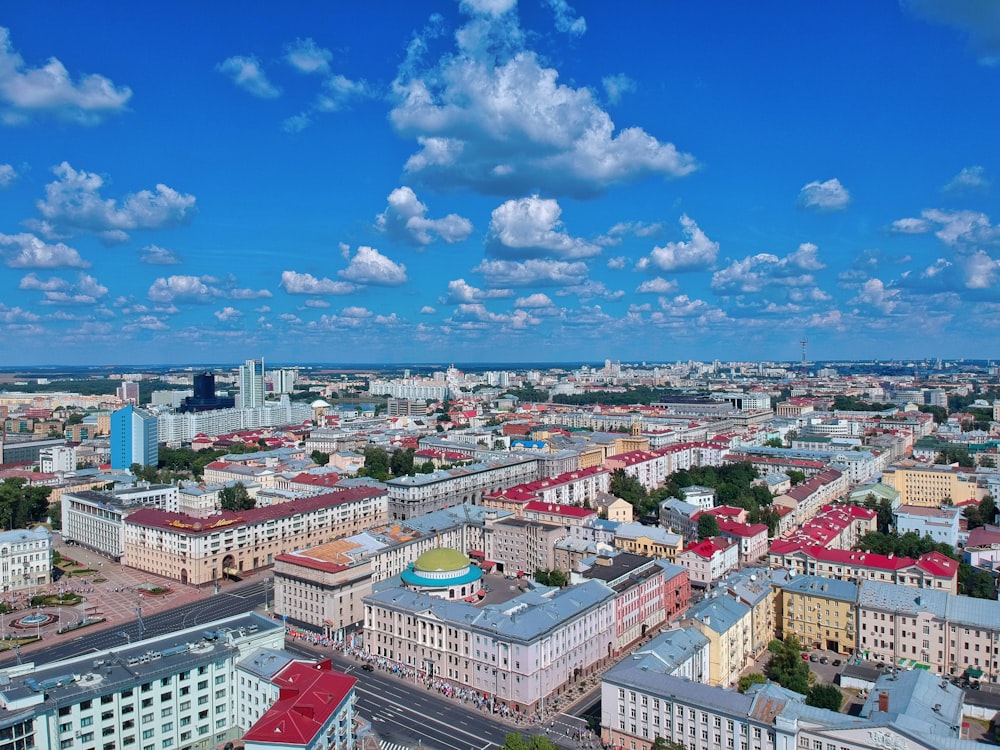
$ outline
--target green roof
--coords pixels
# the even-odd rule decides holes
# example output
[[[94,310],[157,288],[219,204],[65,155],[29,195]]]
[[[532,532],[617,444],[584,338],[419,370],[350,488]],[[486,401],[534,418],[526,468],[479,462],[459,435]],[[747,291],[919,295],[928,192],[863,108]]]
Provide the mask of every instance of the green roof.
[[[456,571],[467,567],[471,564],[469,558],[458,550],[451,548],[440,548],[425,552],[414,562],[414,569],[418,571]]]

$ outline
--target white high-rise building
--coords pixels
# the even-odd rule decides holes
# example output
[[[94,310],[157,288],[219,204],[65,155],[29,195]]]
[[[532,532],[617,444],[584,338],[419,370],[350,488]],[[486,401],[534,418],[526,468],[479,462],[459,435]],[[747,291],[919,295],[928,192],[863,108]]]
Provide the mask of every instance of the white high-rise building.
[[[264,403],[264,366],[263,357],[259,360],[249,359],[239,369],[239,394],[240,402],[236,407],[244,409],[261,407]]]
[[[291,394],[293,391],[297,372],[293,369],[277,369],[269,372],[269,377],[272,384],[272,389],[274,393],[284,393]]]

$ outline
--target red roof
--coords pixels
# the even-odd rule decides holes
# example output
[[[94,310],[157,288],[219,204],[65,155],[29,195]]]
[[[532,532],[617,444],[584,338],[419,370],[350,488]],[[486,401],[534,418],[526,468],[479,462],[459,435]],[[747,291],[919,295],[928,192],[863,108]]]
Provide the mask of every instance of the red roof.
[[[318,474],[302,473],[294,477],[291,481],[296,484],[301,484],[313,486],[334,487],[340,480],[340,475],[334,472],[329,472],[322,474]]]
[[[148,508],[138,510],[127,517],[127,523],[174,531],[191,535],[208,534],[221,528],[252,525],[273,519],[284,518],[370,497],[387,494],[385,490],[369,487],[358,487],[349,489],[247,510],[239,512],[227,511],[203,519],[180,513]]]
[[[533,501],[525,504],[524,512],[538,512],[577,518],[582,518],[593,515],[596,515],[596,511],[578,506],[562,504],[557,504],[540,501]]]
[[[243,736],[244,742],[260,742],[284,745],[311,746],[327,724],[348,701],[357,683],[357,679],[333,670],[330,659],[315,664],[296,661],[291,662],[273,677],[273,682],[280,690],[278,699]]]

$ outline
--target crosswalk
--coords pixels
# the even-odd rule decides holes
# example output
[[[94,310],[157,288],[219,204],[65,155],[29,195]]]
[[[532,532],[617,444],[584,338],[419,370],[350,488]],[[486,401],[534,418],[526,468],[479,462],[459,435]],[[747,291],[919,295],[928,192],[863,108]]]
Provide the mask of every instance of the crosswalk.
[[[412,750],[409,747],[402,745],[382,740],[379,744],[379,750]]]

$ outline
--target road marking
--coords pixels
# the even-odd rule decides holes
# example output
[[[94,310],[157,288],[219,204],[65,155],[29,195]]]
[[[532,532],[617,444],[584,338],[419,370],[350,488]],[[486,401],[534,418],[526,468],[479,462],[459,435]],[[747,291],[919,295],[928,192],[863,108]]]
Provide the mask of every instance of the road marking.
[[[459,732],[467,736],[477,739],[482,739],[469,731],[457,727],[452,724],[423,714],[409,706],[390,700],[386,701],[397,707],[401,713],[411,713],[416,715],[425,721],[432,722],[450,730]],[[367,690],[359,687],[358,692],[364,693],[381,698],[386,700],[384,693],[380,693],[372,690]]]

